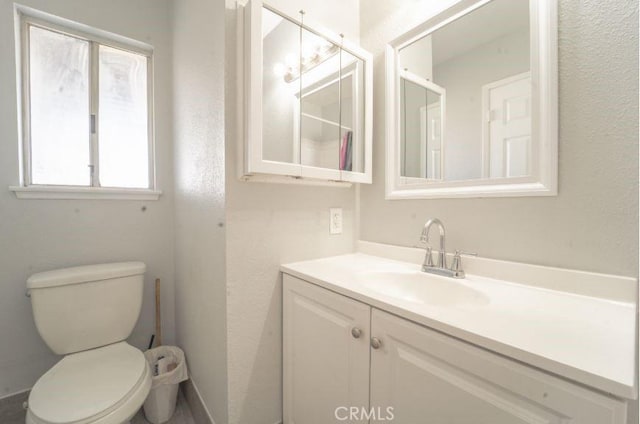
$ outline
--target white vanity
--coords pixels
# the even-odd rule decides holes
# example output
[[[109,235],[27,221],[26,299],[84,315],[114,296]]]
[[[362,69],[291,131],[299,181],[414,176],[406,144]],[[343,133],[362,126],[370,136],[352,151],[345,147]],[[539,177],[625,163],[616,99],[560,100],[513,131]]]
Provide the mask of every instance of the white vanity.
[[[631,278],[477,258],[463,258],[467,278],[455,279],[421,272],[424,250],[358,242],[358,253],[283,265],[284,424],[344,422],[352,406],[359,422],[487,424],[539,423],[576,424],[626,424],[629,400],[637,398],[636,357],[637,280]]]

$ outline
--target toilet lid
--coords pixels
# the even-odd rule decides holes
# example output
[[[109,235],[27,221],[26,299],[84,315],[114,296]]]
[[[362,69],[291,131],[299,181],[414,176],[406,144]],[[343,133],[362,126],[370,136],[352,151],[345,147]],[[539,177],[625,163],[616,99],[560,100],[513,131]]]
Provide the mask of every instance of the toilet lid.
[[[43,421],[50,423],[76,423],[105,415],[118,407],[144,380],[147,363],[142,352],[124,342],[86,351],[67,355],[39,379],[31,391],[28,402],[30,412]]]

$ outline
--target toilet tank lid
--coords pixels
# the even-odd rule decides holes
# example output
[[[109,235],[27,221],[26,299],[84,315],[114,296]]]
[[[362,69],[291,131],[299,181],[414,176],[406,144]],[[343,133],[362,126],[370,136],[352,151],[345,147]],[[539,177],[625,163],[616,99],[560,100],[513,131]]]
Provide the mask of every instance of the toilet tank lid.
[[[27,288],[32,289],[61,286],[108,279],[144,274],[147,266],[142,262],[121,262],[115,263],[101,264],[73,267],[48,271],[34,274],[27,280]]]

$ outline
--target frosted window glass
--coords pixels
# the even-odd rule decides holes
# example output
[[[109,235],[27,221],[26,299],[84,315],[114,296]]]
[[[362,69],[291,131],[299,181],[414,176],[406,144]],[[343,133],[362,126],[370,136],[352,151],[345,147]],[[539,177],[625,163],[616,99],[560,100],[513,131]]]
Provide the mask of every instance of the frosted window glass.
[[[147,96],[147,60],[145,56],[101,45],[99,49],[99,174],[101,186],[110,187],[145,188],[149,187]]]
[[[70,185],[90,185],[90,171],[88,167],[90,160],[89,93],[89,45],[86,41],[51,31],[31,26],[29,31],[30,43],[29,54],[31,158],[31,176],[33,184]]]

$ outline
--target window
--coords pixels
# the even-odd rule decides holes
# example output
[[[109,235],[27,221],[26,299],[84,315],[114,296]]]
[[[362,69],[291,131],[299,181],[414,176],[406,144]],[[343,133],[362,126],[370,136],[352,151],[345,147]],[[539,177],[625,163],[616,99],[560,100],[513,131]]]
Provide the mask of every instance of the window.
[[[155,191],[153,149],[152,102],[152,49],[146,45],[98,30],[88,30],[87,27],[27,9],[30,13],[20,10],[20,33],[22,105],[22,189],[15,192],[37,190],[98,193],[102,191],[109,193]]]

